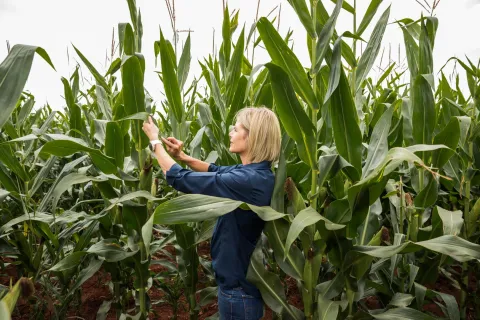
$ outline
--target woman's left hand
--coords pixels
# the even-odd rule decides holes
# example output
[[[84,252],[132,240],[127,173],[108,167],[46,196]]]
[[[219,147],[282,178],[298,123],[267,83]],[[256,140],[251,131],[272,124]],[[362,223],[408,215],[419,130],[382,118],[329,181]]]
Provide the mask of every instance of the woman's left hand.
[[[144,122],[143,126],[142,128],[145,133],[146,134],[150,141],[155,140],[157,140],[159,136],[159,131],[158,127],[154,124],[152,119],[151,116],[149,116],[148,121]]]

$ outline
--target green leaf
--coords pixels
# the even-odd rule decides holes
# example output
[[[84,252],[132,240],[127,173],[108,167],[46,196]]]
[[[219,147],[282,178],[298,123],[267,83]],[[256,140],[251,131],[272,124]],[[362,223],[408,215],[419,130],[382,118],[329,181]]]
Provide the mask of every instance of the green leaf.
[[[450,211],[442,208],[437,205],[434,209],[432,221],[432,233],[434,232],[433,228],[435,224],[435,220],[441,219],[441,223],[443,232],[440,234],[447,235],[453,235],[457,236],[461,234],[461,231],[464,223],[462,211],[458,210],[454,211]]]
[[[299,154],[303,161],[308,164],[312,168],[316,166],[315,151],[316,146],[315,139],[315,129],[310,119],[305,112],[297,99],[291,83],[286,73],[279,67],[270,62],[267,66],[269,70],[273,93],[279,118],[288,135],[297,143]]]
[[[316,291],[323,297],[321,298],[329,300],[338,296],[344,290],[345,282],[345,276],[342,272],[338,272],[332,280],[326,281],[321,283],[316,286]]]
[[[454,151],[458,145],[460,138],[460,123],[458,118],[454,117],[453,116],[447,126],[434,137],[433,144],[437,145],[441,144],[446,146],[451,149],[446,149],[444,148],[434,151],[432,155],[432,163],[433,167],[438,168],[442,168],[447,162],[455,152]]]
[[[470,211],[465,219],[467,234],[467,238],[470,238],[476,231],[478,227],[478,220],[480,216],[480,197],[476,202],[475,204]]]
[[[101,112],[103,113],[104,117],[108,120],[112,120],[112,111],[108,98],[107,94],[105,90],[102,86],[98,85],[95,88],[95,90],[97,98],[97,103]]]
[[[198,291],[197,293],[199,297],[199,303],[198,303],[201,307],[209,304],[213,302],[217,298],[218,288],[219,287],[207,287],[203,289]]]
[[[115,159],[116,166],[123,169],[124,159],[124,143],[123,134],[121,129],[118,123],[114,122],[109,122],[106,127],[105,150],[107,156]]]
[[[219,109],[222,120],[225,120],[226,114],[226,108],[225,103],[221,94],[220,88],[218,83],[213,72],[209,69],[209,74],[210,78],[212,95],[216,105]]]
[[[5,145],[0,145],[0,162],[4,164],[6,167],[14,173],[21,179],[26,182],[30,180],[29,174],[25,171],[24,167],[14,154],[14,150],[11,145],[7,145],[3,144]]]
[[[28,191],[29,198],[33,196],[37,191],[40,187],[45,181],[48,175],[50,175],[53,167],[56,163],[57,162],[57,158],[55,156],[51,156],[47,161],[42,168],[37,174],[33,180],[33,182],[31,186]]]
[[[29,75],[33,61],[34,54],[37,53],[54,69],[55,69],[48,55],[44,49],[35,46],[21,45],[14,45],[8,55],[0,65],[0,129],[3,127],[10,117],[23,90]]]
[[[349,222],[351,220],[352,214],[350,210],[349,204],[347,199],[340,199],[332,202],[328,207],[325,214],[326,218],[335,223],[337,223],[341,224]]]
[[[406,51],[408,66],[409,71],[410,69],[411,79],[412,84],[418,74],[419,65],[419,49],[418,45],[412,35],[405,26],[402,29]]]
[[[361,36],[365,30],[370,24],[370,23],[375,15],[383,0],[372,0],[360,24],[357,29],[357,36]]]
[[[307,207],[307,208],[301,211],[296,215],[288,232],[284,252],[284,256],[285,258],[292,244],[302,231],[307,227],[318,222],[319,220],[323,221],[327,230],[337,230],[341,229],[345,227],[345,225],[336,224],[330,221],[319,214],[316,210],[311,207]]]
[[[284,70],[288,75],[292,83],[295,90],[306,103],[313,109],[319,109],[319,104],[312,88],[310,82],[304,69],[299,60],[281,37],[267,18],[263,17],[258,20],[257,26],[263,42],[273,62]]]
[[[384,320],[395,320],[399,319],[406,320],[434,320],[437,318],[432,317],[417,310],[405,307],[403,308],[398,308],[390,309],[383,313],[379,314],[371,314],[375,319]]]
[[[133,199],[142,198],[152,201],[160,201],[165,199],[163,198],[157,198],[152,195],[148,191],[142,190],[138,190],[140,191],[129,192],[128,194],[124,195],[119,198],[115,198],[109,199],[109,200],[111,204],[105,208],[102,212],[111,210],[113,208],[118,205]]]
[[[146,121],[148,118],[149,114],[146,112],[139,112],[134,114],[118,119],[117,119],[113,121],[119,122],[131,120],[139,120]]]
[[[370,39],[366,48],[361,57],[356,71],[355,86],[356,90],[358,90],[370,71],[377,57],[380,50],[383,37],[387,26],[390,13],[390,5],[382,15],[375,27],[373,31]]]
[[[295,11],[298,17],[305,28],[307,32],[307,33],[312,39],[316,37],[316,33],[315,30],[310,13],[305,0],[287,0],[288,2],[292,7]]]
[[[22,126],[24,122],[30,115],[32,110],[35,103],[34,97],[30,97],[23,105],[18,115],[16,123],[17,126]]]
[[[431,177],[429,182],[426,187],[422,190],[420,192],[414,200],[415,207],[423,208],[427,208],[433,205],[434,205],[437,200],[438,194],[438,183],[435,177]],[[422,174],[424,173],[419,173]]]
[[[339,154],[359,172],[361,172],[362,137],[362,135],[356,119],[356,110],[348,81],[343,70],[341,70],[341,74],[339,86],[334,92],[331,98],[330,107],[330,112],[332,119],[332,124],[335,143]]]
[[[362,177],[368,176],[371,172],[375,170],[378,166],[385,158],[388,152],[388,137],[390,130],[392,116],[395,108],[394,104],[385,110],[380,119],[375,126],[371,135],[368,150],[367,158],[364,166],[362,170]]]
[[[241,67],[243,62],[244,52],[244,28],[239,37],[233,53],[232,58],[227,68],[225,83],[226,89],[227,87],[226,102],[227,108],[229,107],[235,94],[236,94],[237,86],[241,76]]]
[[[232,40],[231,39],[231,27],[230,23],[231,23],[229,12],[228,5],[224,8],[223,17],[222,32],[223,44],[222,42],[223,53],[226,63],[228,66],[230,60],[231,44]]]
[[[324,105],[328,101],[333,93],[337,88],[340,80],[342,64],[341,63],[341,36],[335,42],[332,55],[330,67],[330,73],[327,92],[324,99]]]
[[[430,297],[431,293],[435,294],[439,298],[443,300],[446,306],[446,311],[448,313],[449,319],[460,320],[460,314],[458,306],[455,297],[449,294],[443,293],[428,289],[425,287],[415,282],[415,293],[417,304],[417,306],[423,306],[424,299],[428,292]]]
[[[90,247],[87,251],[89,253],[96,254],[101,257],[102,257],[108,262],[117,262],[123,260],[136,254],[138,251],[129,252],[125,251],[119,244],[115,243],[113,239],[105,239],[96,243]]]
[[[334,34],[335,30],[335,25],[340,12],[341,7],[343,3],[343,0],[337,0],[336,5],[331,15],[326,22],[319,35],[318,40],[316,46],[316,51],[315,64],[313,69],[313,73],[317,73],[327,52],[330,48],[329,44],[331,39]]]
[[[429,33],[423,19],[421,21],[421,32],[419,42],[419,74],[424,74],[424,75],[433,73],[433,61],[432,48],[433,42],[432,44],[429,37]]]
[[[377,87],[380,87],[382,82],[390,75],[397,63],[393,62],[391,64],[380,77],[378,81],[377,82]]]
[[[87,67],[94,77],[97,82],[103,87],[108,94],[112,94],[109,86],[106,82],[105,79],[95,68],[86,58],[75,46],[73,46],[75,51],[83,62]]]
[[[136,5],[135,0],[127,0],[127,2],[129,9],[130,16],[132,24],[136,27],[137,26],[137,22]]]
[[[63,259],[59,261],[59,262],[49,269],[49,271],[60,272],[68,270],[73,268],[77,268],[81,263],[81,262],[86,254],[87,256],[87,252],[81,251],[79,252],[74,252],[69,254]]]
[[[186,81],[188,77],[190,67],[191,59],[191,43],[190,34],[189,32],[187,39],[183,48],[182,55],[181,55],[178,67],[178,82],[180,91],[182,90]]]
[[[317,306],[318,318],[315,319],[322,320],[333,320],[337,319],[339,311],[340,306],[338,301],[334,301],[328,300],[322,297],[322,295],[318,295],[317,304]]]
[[[163,203],[158,206],[151,218],[154,224],[178,224],[190,222],[198,222],[211,219],[216,218],[232,211],[245,203],[228,199],[202,195],[198,194],[190,194],[178,197]],[[249,204],[245,204],[248,208],[256,213],[263,221],[270,221],[286,216],[283,214],[275,211],[269,207],[260,207]]]
[[[260,246],[257,246],[252,255],[247,274],[247,280],[256,286],[260,291],[264,302],[275,312],[280,314],[285,311],[290,317],[297,320],[303,319],[303,313],[292,306],[288,304],[285,294],[284,288],[277,274],[267,271],[263,263],[263,254]]]
[[[397,292],[391,300],[389,304],[389,305],[397,307],[407,307],[413,301],[414,297],[415,296],[409,295],[411,294],[399,293]]]
[[[86,183],[86,182],[95,181],[99,182],[107,180],[104,178],[90,176],[87,176],[82,173],[71,173],[60,180],[56,185],[53,191],[53,212],[54,212],[57,204],[62,194],[69,189],[72,185]]]
[[[200,228],[200,230],[197,234],[195,239],[195,243],[192,245],[197,245],[211,238],[213,234],[214,227],[215,227],[216,222],[217,221],[214,219],[203,221]]]
[[[1,300],[0,301],[0,318],[3,319],[7,320],[11,320],[11,314],[10,309],[5,301],[3,299]]]
[[[122,95],[124,104],[124,108],[127,116],[146,111],[145,106],[144,79],[144,73],[142,69],[140,58],[137,56],[125,56],[123,60],[121,69],[122,77]],[[134,120],[132,126],[132,138],[140,149],[144,148],[148,145],[149,141],[148,137],[145,134],[142,129],[143,121],[139,120]]]
[[[230,105],[230,107],[227,111],[226,125],[231,125],[234,117],[240,109],[244,107],[245,105],[244,97],[247,92],[247,85],[249,80],[247,80],[246,76],[242,75],[240,78],[237,85],[237,88],[233,97],[233,99]],[[252,78],[254,77],[249,77]]]
[[[65,157],[81,151],[87,152],[90,156],[94,164],[103,172],[107,174],[117,173],[117,167],[113,158],[108,157],[102,153],[97,149],[87,147],[83,141],[78,139],[70,138],[69,140],[67,136],[58,135],[54,134],[50,134],[46,135],[55,140],[47,142],[42,148],[41,153],[47,154],[51,154],[60,157]]]
[[[130,56],[130,55],[134,55],[136,51],[136,46],[135,35],[132,27],[130,23],[129,23],[125,26],[123,46],[125,55]]]
[[[13,226],[24,222],[25,221],[38,221],[48,223],[52,222],[54,218],[52,215],[46,213],[40,212],[32,213],[34,212],[30,213],[27,213],[16,218],[12,219],[3,225],[0,229],[0,234],[4,234],[7,231]]]
[[[169,52],[168,47],[168,43],[165,39],[161,31],[160,48],[160,52],[162,71],[163,81],[165,92],[169,105],[172,110],[176,120],[179,124],[183,121],[184,111],[178,78],[175,72],[175,57]]]
[[[374,257],[381,258],[388,258],[396,254],[414,252],[424,249],[447,255],[460,262],[463,262],[480,258],[480,245],[472,243],[457,236],[449,235],[445,235],[433,239],[414,243],[414,242],[409,241],[399,245],[391,246],[355,246],[354,251]]]
[[[432,142],[436,121],[436,116],[434,98],[431,86],[422,74],[416,77],[412,90],[412,103],[413,115],[412,119],[413,129],[413,135],[414,143],[419,144],[431,144]]]
[[[69,112],[70,135],[74,137],[80,137],[80,131],[81,133],[84,126],[81,115],[81,110],[79,106],[75,102],[75,98],[69,83],[68,84],[68,80],[62,77],[62,81],[64,86],[64,92],[67,105]]]
[[[285,243],[290,226],[288,222],[282,219],[278,219],[266,223],[264,231],[273,250],[276,258],[276,261],[282,270],[287,274],[297,280],[302,280],[305,262],[305,258],[303,257],[302,253],[298,247],[293,244],[287,254],[285,256]]]
[[[355,14],[355,10],[352,5],[351,5],[345,1],[343,1],[342,8],[348,12],[352,14]],[[331,2],[335,3],[336,2],[335,0],[331,0]]]

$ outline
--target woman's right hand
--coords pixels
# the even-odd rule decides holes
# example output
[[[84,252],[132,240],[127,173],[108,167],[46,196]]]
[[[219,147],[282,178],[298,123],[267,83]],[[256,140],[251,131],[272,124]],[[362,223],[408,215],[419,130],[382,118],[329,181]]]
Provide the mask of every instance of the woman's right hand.
[[[166,146],[166,150],[172,158],[177,159],[175,160],[180,160],[181,156],[183,153],[183,146],[185,144],[181,141],[173,137],[169,137],[167,138],[162,138],[162,140]]]

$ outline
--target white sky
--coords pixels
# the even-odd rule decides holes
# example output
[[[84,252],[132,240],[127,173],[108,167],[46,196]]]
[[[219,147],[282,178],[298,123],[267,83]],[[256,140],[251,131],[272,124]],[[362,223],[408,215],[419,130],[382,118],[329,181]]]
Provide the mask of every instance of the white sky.
[[[35,60],[26,88],[36,96],[37,108],[48,101],[54,109],[58,109],[64,105],[62,84],[60,78],[69,76],[79,60],[70,44],[75,44],[102,74],[108,67],[105,63],[106,52],[110,52],[112,29],[115,28],[115,37],[118,22],[130,22],[128,7],[125,0],[84,0],[80,1],[66,0],[0,0],[0,61],[7,56],[6,39],[12,46],[18,43],[42,46],[47,51],[56,67],[56,72],[38,57]],[[439,26],[434,54],[436,71],[452,56],[463,58],[466,54],[476,63],[480,55],[480,46],[475,35],[480,29],[480,7],[475,0],[441,0],[435,13],[439,20]],[[190,71],[190,80],[193,73],[198,77],[201,70],[197,62],[212,52],[212,35],[215,28],[215,43],[219,46],[221,42],[222,0],[176,0],[177,29],[192,29],[192,63]],[[141,10],[144,29],[143,50],[147,65],[145,80],[145,86],[155,99],[161,99],[163,87],[155,72],[153,44],[159,37],[159,25],[170,40],[173,36],[165,0],[136,0]],[[281,3],[281,14],[280,33],[284,36],[289,28],[294,29],[295,52],[305,66],[309,65],[305,42],[306,34],[294,12],[286,0],[260,0],[260,16],[268,14],[271,10]],[[392,5],[390,22],[404,18],[418,19],[422,9],[414,0],[385,0],[374,19],[375,23],[388,5]],[[235,40],[245,22],[247,33],[255,18],[257,7],[257,0],[228,0],[230,10],[240,8],[239,27],[234,37]],[[383,42],[386,49],[383,65],[387,63],[389,43],[392,48],[392,59],[398,61],[398,45],[403,43],[403,36],[395,23],[388,26]],[[352,31],[352,15],[342,10],[337,26],[337,32]],[[255,65],[269,61],[267,52],[260,48],[255,51]],[[370,0],[357,0],[359,24]],[[334,5],[328,0],[323,0],[330,12]],[[367,41],[373,25],[362,35]],[[179,49],[187,36],[184,32],[180,38]],[[85,66],[81,63],[84,75],[91,78]],[[402,48],[400,60],[404,62],[405,53]],[[67,58],[67,47],[70,54],[70,62]],[[431,4],[434,0],[426,0]],[[271,16],[278,14],[278,10]]]

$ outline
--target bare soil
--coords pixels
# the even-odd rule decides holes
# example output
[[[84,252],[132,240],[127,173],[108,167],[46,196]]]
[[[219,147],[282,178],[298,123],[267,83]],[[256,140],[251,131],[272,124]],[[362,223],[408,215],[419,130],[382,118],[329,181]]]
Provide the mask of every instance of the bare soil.
[[[80,304],[72,303],[68,313],[68,319],[76,319],[95,320],[97,312],[104,301],[112,300],[112,295],[108,286],[111,276],[102,269],[82,285]],[[32,319],[39,310],[34,308],[36,302],[43,301],[45,307],[42,311],[45,319],[53,319],[53,306],[58,303],[44,293],[40,285],[36,284],[36,293],[28,300],[20,298],[12,318],[18,320],[25,320]],[[284,284],[288,301],[292,305],[303,311],[302,296],[298,289],[295,278],[287,277]],[[459,303],[460,297],[460,291],[451,285],[451,281],[444,277],[439,277],[438,282],[426,286],[431,290],[452,294]],[[174,311],[170,303],[164,302],[153,305],[150,315],[150,319],[173,319]],[[15,265],[10,265],[4,270],[0,270],[0,284],[9,286],[11,279],[14,284],[18,277]],[[204,320],[218,311],[217,300],[203,307],[199,312],[199,319]],[[184,293],[179,300],[178,320],[189,320],[188,305]],[[438,317],[444,317],[442,310],[436,303],[432,302],[423,306],[423,311]],[[379,298],[375,296],[371,296],[364,299],[365,304],[369,310],[384,308]],[[152,302],[161,300],[166,294],[154,284],[148,293]],[[199,267],[199,282],[196,290],[203,288],[208,280],[201,267]],[[198,248],[199,255],[210,258],[209,244],[203,243]],[[473,292],[477,291],[477,279],[472,272],[469,276],[469,289]],[[467,310],[467,320],[474,320],[474,305],[468,305]],[[152,265],[150,269],[155,274],[166,270],[162,265]],[[117,318],[113,306],[107,316],[107,320],[113,320]],[[265,320],[272,319],[272,311],[265,305]],[[175,255],[175,248],[169,245],[166,249],[170,254]],[[153,259],[169,259],[166,255],[158,254]],[[134,305],[133,298],[130,302],[132,309]],[[12,262],[11,260],[2,259],[6,262]]]

